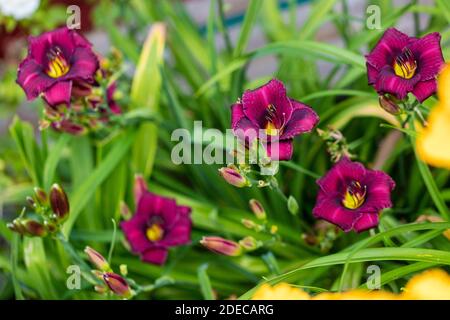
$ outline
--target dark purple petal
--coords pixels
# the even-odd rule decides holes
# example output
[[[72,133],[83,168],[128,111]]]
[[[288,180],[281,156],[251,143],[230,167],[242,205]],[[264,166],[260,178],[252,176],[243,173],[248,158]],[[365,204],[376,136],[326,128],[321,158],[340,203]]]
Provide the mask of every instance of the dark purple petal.
[[[90,48],[92,47],[92,43],[89,41],[82,35],[74,31],[72,31],[71,34],[76,47],[81,47]]]
[[[361,208],[361,210],[371,212],[375,212],[377,213],[383,209],[392,207],[392,204],[390,196],[391,192],[395,187],[395,183],[390,176],[385,173],[381,171],[367,170],[366,174],[364,178],[361,183],[367,186],[367,196],[366,200],[364,204]]]
[[[146,225],[147,221],[139,217],[135,216],[130,220],[125,221],[120,224],[120,226],[127,240],[130,245],[133,252],[138,253],[145,251],[152,247],[153,245],[147,238],[145,233],[147,224]]]
[[[42,65],[47,65],[48,61],[47,54],[49,49],[56,47],[61,49],[66,59],[71,56],[76,46],[71,33],[76,32],[64,27],[52,31],[46,32],[36,37],[29,37],[29,55],[37,62]]]
[[[346,232],[350,231],[353,227],[356,220],[360,218],[362,214],[356,210],[349,210],[342,207],[340,198],[340,194],[334,192],[325,196],[319,194],[318,198],[317,203],[313,210],[313,215],[317,218],[323,219],[338,226]],[[320,193],[324,193],[321,190]]]
[[[43,95],[44,100],[51,106],[56,106],[61,104],[65,104],[66,106],[70,106],[70,101],[72,85],[72,81],[63,81],[56,83],[45,91]]]
[[[166,246],[173,246],[182,245],[190,243],[190,240],[192,224],[191,219],[187,216],[181,216],[181,214],[176,224],[169,230],[167,235],[165,236],[163,240],[158,243],[159,245]]]
[[[416,84],[420,81],[420,76],[421,75],[417,74],[410,79],[405,79],[396,75],[393,70],[391,66],[386,66],[380,71],[379,76],[376,83],[376,90],[382,94],[387,93],[391,94],[395,96],[401,100],[405,98],[409,92],[411,92]]]
[[[435,93],[436,93],[437,89],[437,82],[435,79],[431,79],[426,81],[421,81],[416,84],[412,92],[415,97],[421,102],[422,102],[428,98]]]
[[[136,210],[135,217],[138,216],[143,218],[141,219],[145,219],[147,220],[151,218],[155,213],[154,208],[154,203],[155,199],[157,196],[149,192],[145,192],[145,193],[141,195],[138,199],[137,209]]]
[[[168,251],[166,248],[162,247],[155,247],[145,251],[141,256],[142,261],[153,264],[162,265],[164,264],[166,260],[168,255]]]
[[[292,138],[297,135],[302,133],[309,132],[316,126],[319,121],[319,118],[312,108],[298,101],[291,99],[294,110],[290,119],[286,125],[280,139],[288,139]]]
[[[374,48],[371,53],[366,56],[367,62],[373,67],[379,70],[387,65],[392,65],[393,60],[395,56],[401,53],[402,51],[411,41],[409,36],[393,28],[389,28],[383,35]]]
[[[274,161],[286,161],[291,159],[292,158],[293,150],[293,141],[292,139],[289,139],[285,140],[280,140],[276,141],[268,142],[266,147],[267,149],[267,155]]]
[[[344,157],[335,165],[330,169],[326,175],[321,178],[317,180],[317,184],[320,186],[321,190],[327,193],[341,192],[341,193],[345,192],[346,185],[352,181],[358,181],[362,179],[366,174],[366,170],[362,164],[358,162],[354,162],[350,161],[347,157]]]
[[[431,33],[413,42],[409,47],[414,56],[418,64],[418,68],[416,72],[420,74],[422,81],[428,80],[436,78],[436,77],[443,67],[445,63],[442,52],[440,44],[441,37],[439,33],[435,32],[436,33]]]
[[[19,66],[18,71],[17,83],[22,87],[26,94],[28,100],[36,98],[39,94],[43,92],[54,84],[56,80],[49,77],[42,71],[42,67],[33,60],[27,57]]]
[[[273,79],[266,84],[254,90],[248,90],[244,93],[242,98],[243,110],[247,118],[251,120],[254,125],[260,127],[264,127],[267,121],[266,119],[268,107],[272,104],[276,110],[276,117],[278,121],[287,121],[290,119],[292,111],[292,106],[286,94],[286,90],[282,82],[276,79]]]
[[[379,76],[379,72],[378,70],[367,63],[366,64],[367,69],[368,83],[369,85],[373,85],[376,84],[378,76]],[[374,89],[377,90],[377,88]]]
[[[231,110],[231,125],[232,129],[235,129],[238,123],[241,119],[246,118],[245,113],[244,115],[243,107],[241,103],[236,103],[232,105]]]
[[[377,213],[364,213],[355,223],[353,227],[353,229],[357,232],[361,232],[372,228],[377,226],[379,223],[379,214]]]
[[[259,136],[259,129],[256,125],[247,118],[246,117],[242,118],[238,121],[233,129],[233,133],[239,138],[244,141],[249,142],[253,141],[255,139]]]
[[[70,62],[71,66],[69,71],[65,78],[72,79],[79,79],[84,80],[90,82],[94,81],[94,76],[99,66],[99,62],[97,56],[93,53],[91,49],[79,47],[80,48],[76,48],[71,57]]]

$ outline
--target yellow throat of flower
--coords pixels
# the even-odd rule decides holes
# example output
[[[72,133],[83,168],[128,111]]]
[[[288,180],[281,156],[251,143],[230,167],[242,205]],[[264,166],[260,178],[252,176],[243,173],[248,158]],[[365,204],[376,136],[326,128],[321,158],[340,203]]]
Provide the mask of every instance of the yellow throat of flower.
[[[48,67],[46,71],[47,75],[48,75],[53,78],[58,78],[63,76],[69,72],[70,68],[70,67],[66,60],[62,55],[62,52],[57,49],[52,51],[49,55],[49,60]]]
[[[155,223],[148,227],[146,231],[146,235],[147,239],[153,242],[155,242],[160,240],[163,238],[164,232],[163,228],[158,224]]]
[[[352,184],[348,187],[346,192],[342,201],[342,204],[348,209],[356,209],[360,207],[364,202],[366,197],[366,187],[360,186],[362,185],[358,182],[352,182]]]
[[[414,58],[412,53],[408,48],[407,50],[397,57],[395,60],[393,68],[396,75],[405,79],[411,79],[415,74],[417,67],[417,62]]]
[[[269,121],[266,126],[265,129],[266,134],[270,136],[275,136],[279,134],[279,131],[273,123]]]

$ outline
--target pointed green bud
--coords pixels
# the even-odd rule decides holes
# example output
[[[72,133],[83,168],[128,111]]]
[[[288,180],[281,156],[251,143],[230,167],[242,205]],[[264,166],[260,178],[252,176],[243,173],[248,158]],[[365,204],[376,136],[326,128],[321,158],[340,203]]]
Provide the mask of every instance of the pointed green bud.
[[[68,218],[70,209],[68,199],[66,194],[60,185],[55,184],[51,187],[50,196],[50,202],[52,210],[54,213],[58,222],[60,223],[64,221]]]
[[[293,215],[297,215],[299,208],[298,204],[295,198],[291,195],[292,196],[289,196],[287,204],[289,212]]]
[[[250,251],[256,250],[256,249],[260,247],[260,244],[254,237],[248,236],[239,241],[239,243],[245,250]]]

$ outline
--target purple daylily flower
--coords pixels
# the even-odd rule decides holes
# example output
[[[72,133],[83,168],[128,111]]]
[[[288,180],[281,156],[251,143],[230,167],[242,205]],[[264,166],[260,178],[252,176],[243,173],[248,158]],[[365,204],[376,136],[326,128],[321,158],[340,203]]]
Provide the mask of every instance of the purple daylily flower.
[[[74,31],[65,27],[44,33],[36,37],[29,37],[29,48],[27,57],[20,64],[18,70],[17,83],[22,87],[26,94],[28,100],[32,100],[42,94],[46,102],[51,106],[56,106],[60,104],[70,105],[70,100],[72,88],[77,82],[84,83],[93,83],[95,74],[99,67],[99,62],[97,57],[91,49],[91,44],[85,38]]]
[[[245,91],[241,100],[232,106],[232,114],[231,125],[236,135],[246,139],[253,134],[255,138],[261,139],[267,142],[267,154],[273,159],[284,160],[288,160],[292,157],[293,149],[293,138],[298,135],[312,130],[318,122],[319,118],[312,108],[298,101],[287,97],[285,87],[281,81],[274,79],[257,89]]]
[[[392,94],[402,101],[410,91],[421,103],[436,92],[436,77],[445,63],[440,45],[440,41],[441,37],[439,33],[431,33],[421,38],[411,37],[393,28],[391,28],[386,31],[370,54],[366,55],[368,79],[369,84],[373,86],[379,94]]]
[[[190,217],[191,207],[177,205],[175,200],[157,195],[149,192],[143,184],[142,178],[137,177],[135,185],[144,186],[144,189],[140,188],[135,194],[137,202],[137,208],[135,214],[130,220],[122,222],[120,225],[133,252],[139,254],[141,258],[144,262],[161,265],[166,261],[169,247],[182,245],[190,243],[191,230],[192,224]]]
[[[350,161],[347,157],[343,157],[325,176],[316,181],[320,188],[317,198],[316,204],[313,210],[313,215],[317,218],[323,219],[338,226],[343,230],[347,232],[353,229],[358,232],[369,229],[378,225],[379,221],[379,214],[382,209],[393,207],[390,197],[391,191],[395,188],[395,183],[390,176],[381,171],[367,169],[360,163]]]

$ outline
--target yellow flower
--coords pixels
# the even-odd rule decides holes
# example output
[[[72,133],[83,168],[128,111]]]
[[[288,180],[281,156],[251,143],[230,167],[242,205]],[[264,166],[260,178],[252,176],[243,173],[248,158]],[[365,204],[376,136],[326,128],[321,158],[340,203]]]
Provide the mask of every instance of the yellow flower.
[[[414,300],[450,300],[450,276],[445,271],[437,269],[428,270],[420,274],[413,277],[407,284],[401,296],[403,299]]]
[[[422,160],[434,166],[446,168],[450,169],[450,142],[448,138],[450,135],[450,64],[446,67],[439,77],[438,86],[438,93],[440,100],[437,106],[434,107],[429,116],[428,121],[428,126],[423,129],[420,133],[416,143],[419,156]]]
[[[286,283],[280,283],[274,286],[266,284],[261,285],[255,293],[252,298],[252,300],[309,300],[309,294],[300,289],[293,287]]]
[[[399,298],[396,295],[392,293],[384,291],[370,291],[360,290],[353,290],[346,292],[338,293],[333,293],[327,292],[319,294],[312,299],[316,300],[395,300]]]

